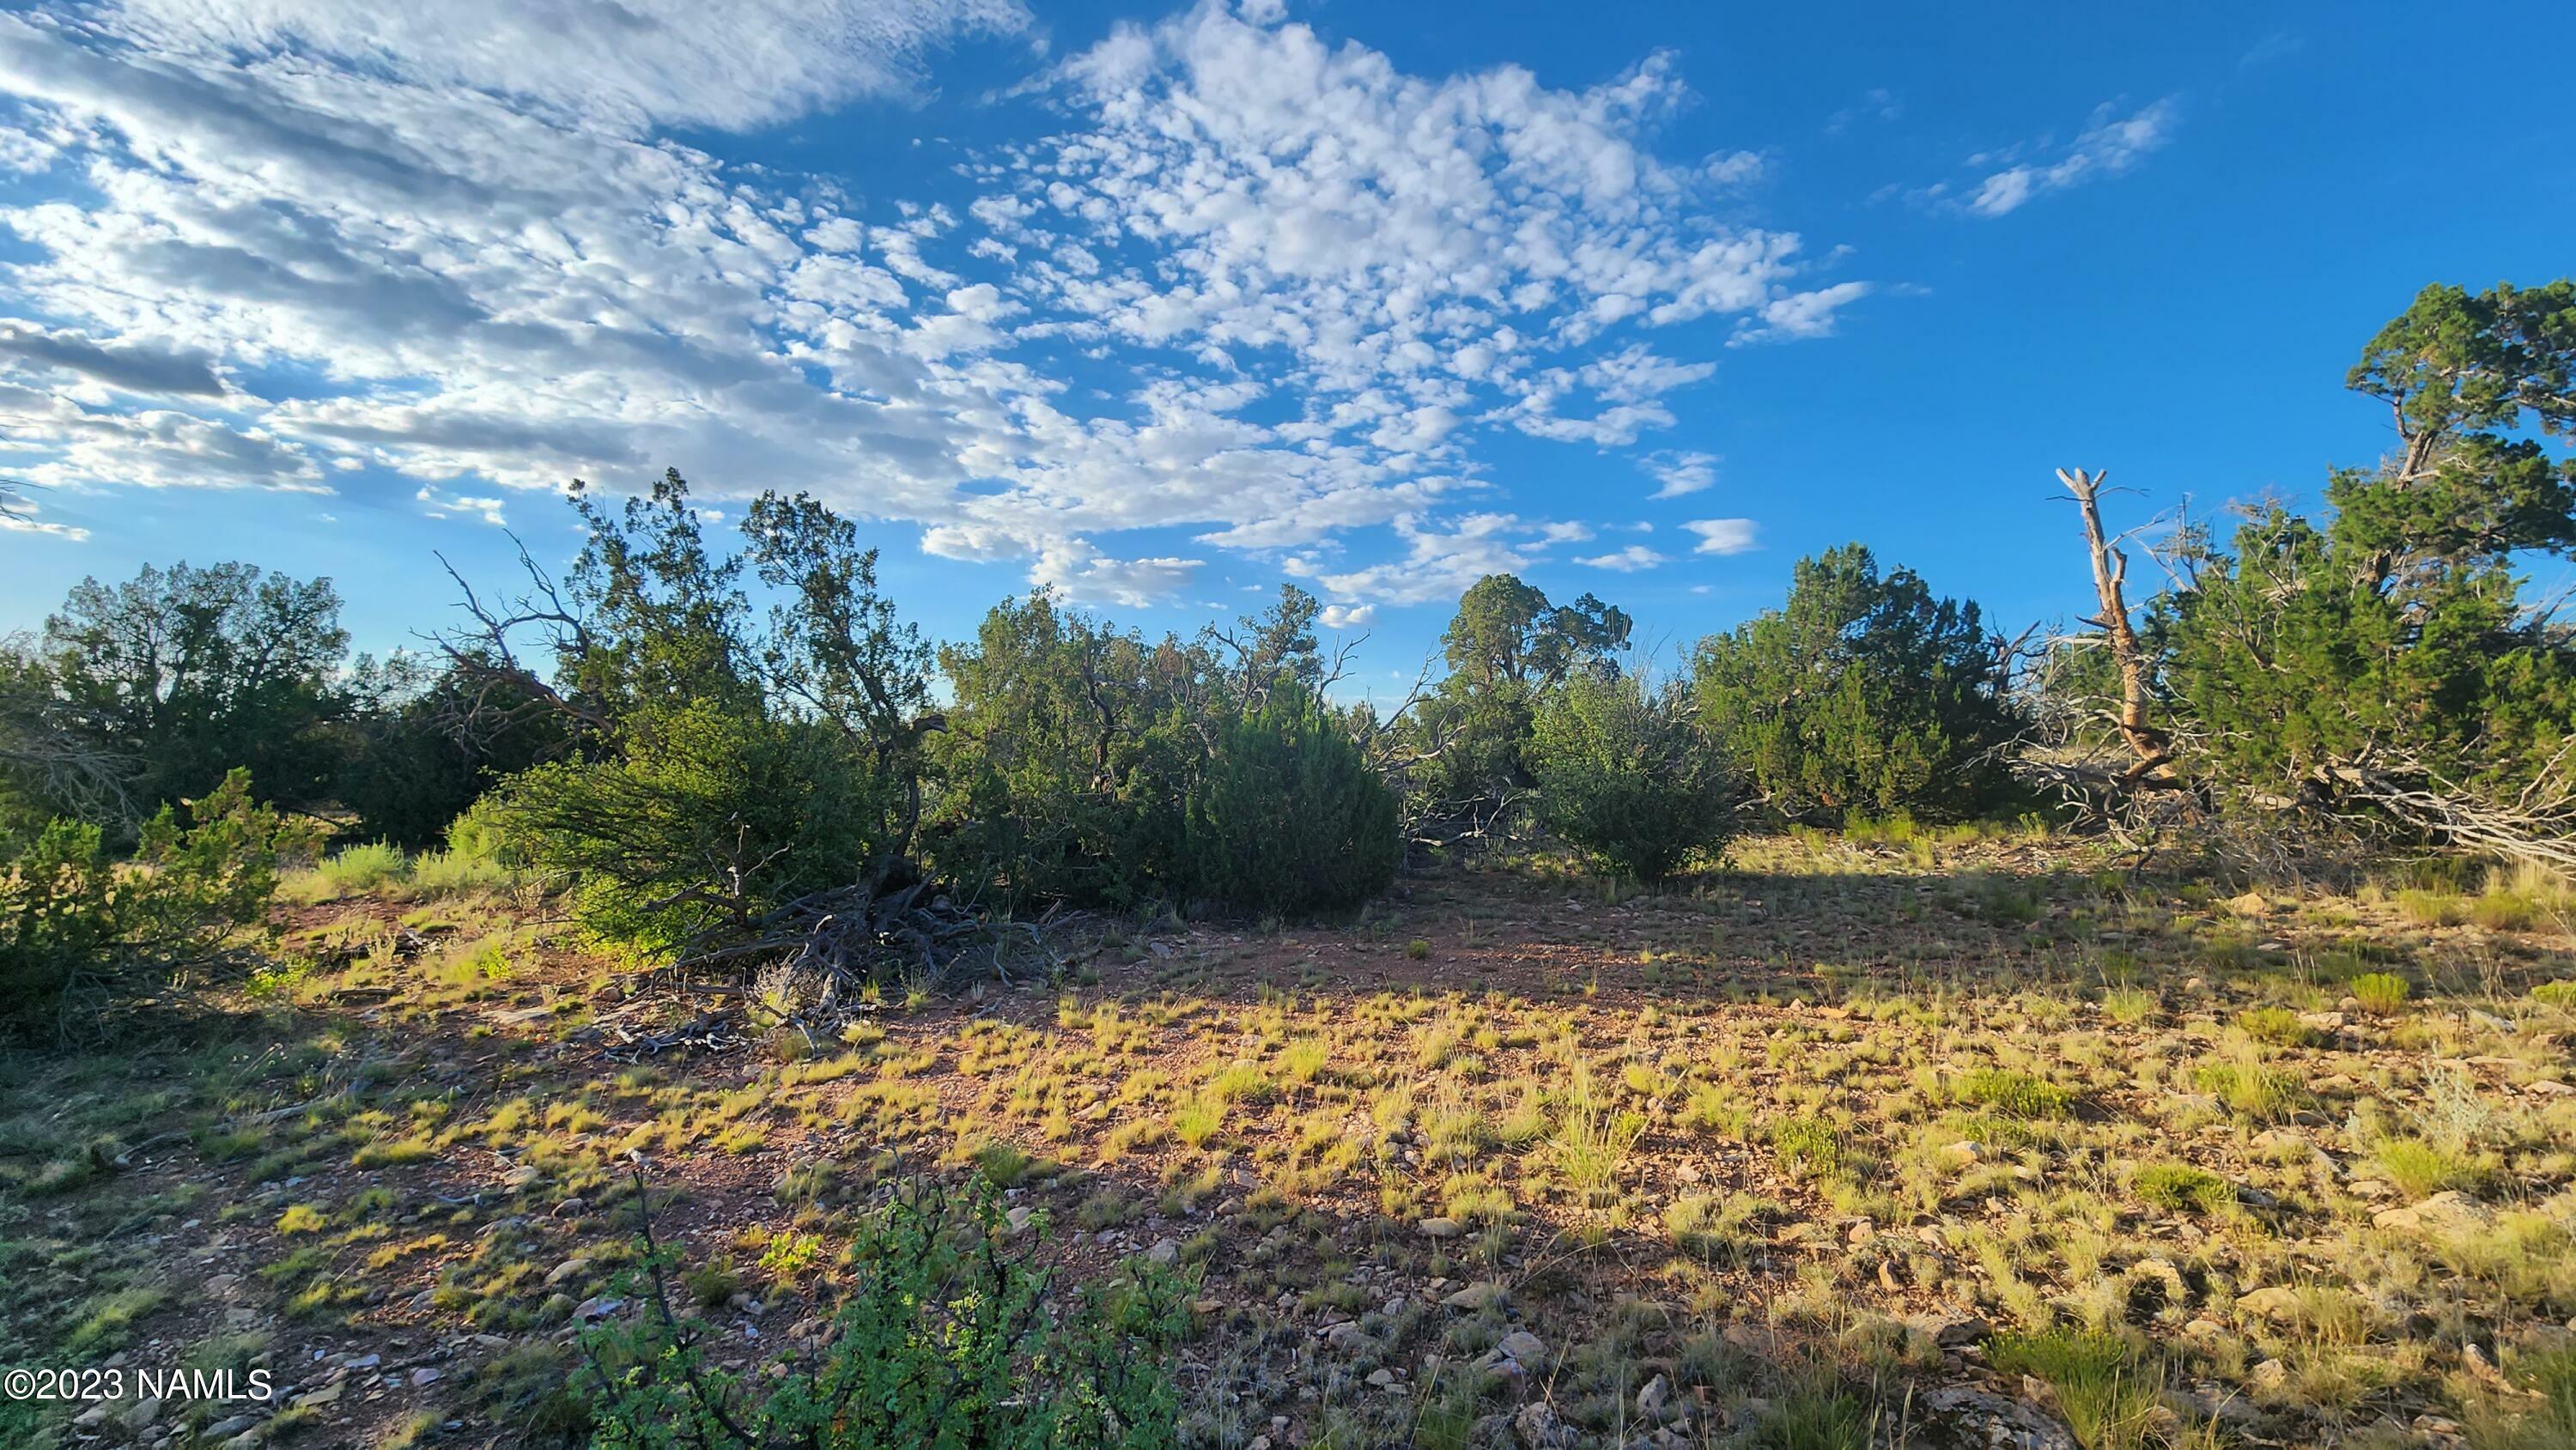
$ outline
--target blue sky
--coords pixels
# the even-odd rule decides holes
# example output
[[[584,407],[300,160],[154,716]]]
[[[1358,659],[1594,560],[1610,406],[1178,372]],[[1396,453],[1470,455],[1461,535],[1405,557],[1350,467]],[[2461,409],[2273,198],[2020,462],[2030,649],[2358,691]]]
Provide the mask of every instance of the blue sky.
[[[991,601],[1037,584],[1156,631],[1251,610],[1288,578],[1322,597],[1379,689],[1410,678],[1464,584],[1494,568],[1623,604],[1668,649],[1776,602],[1795,558],[1855,537],[2014,626],[2080,605],[2087,585],[2050,469],[2108,466],[2137,511],[2317,490],[2331,464],[2369,462],[2388,442],[2384,414],[2339,386],[2362,341],[2426,282],[2541,282],[2568,270],[2576,149],[2561,101],[2483,60],[2513,38],[2552,34],[2555,6],[2481,6],[2475,25],[2407,6],[1943,7],[1251,4],[1172,9],[955,0],[717,5],[476,0],[391,11],[349,0],[129,0],[0,12],[0,468],[35,485],[36,511],[0,536],[0,625],[31,628],[80,576],[228,557],[337,580],[361,645],[384,649],[444,620],[454,597],[435,554],[482,581],[509,577],[513,530],[550,561],[576,545],[554,491],[571,475],[628,488],[675,464],[725,522],[762,486],[809,489],[867,521],[897,603],[935,637],[962,637]]]

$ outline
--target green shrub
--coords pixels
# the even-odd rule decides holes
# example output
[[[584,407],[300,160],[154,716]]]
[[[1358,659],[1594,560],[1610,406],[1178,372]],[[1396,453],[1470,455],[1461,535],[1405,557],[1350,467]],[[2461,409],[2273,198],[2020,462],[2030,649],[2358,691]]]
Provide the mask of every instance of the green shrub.
[[[1068,1295],[1011,1240],[996,1191],[979,1184],[954,1197],[919,1183],[862,1223],[846,1256],[850,1274],[829,1345],[810,1363],[788,1358],[772,1373],[740,1373],[713,1365],[705,1354],[706,1326],[677,1317],[659,1286],[668,1265],[647,1231],[644,1252],[653,1291],[626,1290],[646,1304],[636,1322],[585,1333],[586,1364],[574,1383],[596,1422],[591,1444],[607,1447],[724,1447],[734,1450],[790,1443],[822,1450],[874,1450],[935,1445],[970,1450],[1156,1450],[1177,1445],[1172,1357],[1189,1326],[1188,1285],[1167,1271],[1145,1267],[1109,1284],[1085,1285]]]
[[[2397,903],[2402,915],[2419,924],[2437,926],[2457,925],[2467,920],[2469,908],[2467,898],[2456,894],[2407,888],[2398,894]]]
[[[2300,1019],[2298,1012],[2278,1006],[2248,1009],[2238,1015],[2237,1026],[2256,1041],[2279,1046],[2302,1047],[2312,1045],[2319,1040],[2320,1033]]]
[[[1346,732],[1304,688],[1284,679],[1273,687],[1260,709],[1220,723],[1204,774],[1188,795],[1183,851],[1195,894],[1247,913],[1305,913],[1353,907],[1387,890],[1400,857],[1396,800]]]
[[[2052,1329],[2035,1333],[2005,1333],[1989,1344],[1990,1363],[2006,1376],[2026,1375],[2048,1384],[2078,1444],[2086,1450],[2138,1450],[2155,1443],[2160,1384],[2158,1374],[2135,1364],[2127,1343],[2105,1333]]]
[[[2211,1094],[2240,1116],[2259,1122],[2272,1122],[2286,1118],[2296,1103],[2297,1087],[2293,1077],[2249,1057],[2232,1062],[2206,1064],[2194,1070],[2193,1081],[2200,1090]]]
[[[2576,979],[2567,979],[2536,984],[2528,993],[2536,1003],[2565,1010],[2576,1010]]]
[[[2374,1154],[2379,1170],[2389,1182],[2410,1199],[2421,1199],[2446,1189],[2467,1187],[2480,1177],[2475,1166],[2461,1157],[2417,1138],[2390,1138],[2377,1143]]]
[[[581,925],[604,941],[651,951],[670,950],[710,930],[744,926],[789,900],[856,880],[888,845],[886,821],[905,782],[848,749],[833,727],[813,720],[767,719],[700,698],[673,709],[637,712],[627,749],[612,759],[545,763],[504,783],[492,796],[491,816],[510,848],[543,875],[570,884]]]
[[[2012,789],[1998,750],[2017,728],[2013,713],[1994,688],[1994,657],[1975,604],[1935,598],[1920,576],[1904,568],[1882,574],[1868,549],[1853,543],[1798,562],[1785,606],[1698,644],[1693,685],[1703,725],[1768,804],[1789,816],[1840,815],[1857,809],[1888,817],[1901,810],[1925,820],[1956,820],[2003,803]]]
[[[1666,877],[1694,851],[1719,846],[1728,835],[1727,786],[1721,762],[1690,721],[1688,701],[1677,688],[1651,692],[1635,678],[1576,674],[1538,710],[1526,756],[1539,789],[1541,820],[1555,835],[1616,871],[1651,881]]]
[[[2024,1073],[1994,1068],[1981,1068],[1966,1074],[1957,1085],[1957,1093],[1964,1101],[1988,1107],[2007,1116],[2026,1119],[2060,1117],[2070,1112],[2076,1096],[2073,1090]]]
[[[251,800],[249,773],[237,770],[187,811],[187,824],[167,805],[144,828],[130,864],[108,859],[97,827],[67,820],[52,821],[0,877],[0,1035],[85,1039],[102,1030],[106,1011],[128,995],[165,981],[172,972],[215,956],[232,930],[264,918],[276,888],[279,854],[302,847],[309,835]]]
[[[2174,1212],[2192,1211],[2211,1216],[2236,1203],[2236,1194],[2226,1181],[2217,1175],[2186,1164],[2159,1162],[2140,1165],[2132,1181],[2132,1189],[2141,1201]]]
[[[2351,993],[2362,1010],[2377,1015],[2391,1015],[2400,1010],[2410,995],[2411,987],[2407,979],[2394,973],[2369,972],[2354,976],[2348,985]]]
[[[1756,1426],[1750,1443],[1762,1450],[1870,1450],[1881,1415],[1866,1398],[1847,1390],[1827,1385],[1801,1388],[1784,1397]]]
[[[1826,1176],[1839,1170],[1842,1164],[1843,1147],[1840,1135],[1832,1124],[1816,1118],[1792,1118],[1773,1125],[1769,1135],[1775,1156],[1785,1171],[1795,1178]]]
[[[390,882],[399,882],[406,877],[410,863],[402,848],[389,842],[378,841],[344,848],[315,864],[311,871],[289,885],[289,895],[308,901],[330,901],[371,892]]]

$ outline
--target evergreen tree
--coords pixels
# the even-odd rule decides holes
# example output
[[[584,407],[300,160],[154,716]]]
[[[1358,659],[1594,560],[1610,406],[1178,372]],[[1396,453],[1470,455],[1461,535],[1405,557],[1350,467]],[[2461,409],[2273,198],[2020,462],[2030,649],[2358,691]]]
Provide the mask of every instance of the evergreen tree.
[[[1702,724],[1765,803],[1790,818],[1904,810],[1929,818],[1960,818],[1992,807],[2010,786],[2000,755],[2015,730],[2014,716],[1995,688],[1993,650],[1975,604],[1935,598],[1919,576],[1902,567],[1882,577],[1870,550],[1852,543],[1797,563],[1787,603],[1725,634],[1702,639],[1695,657],[1695,686]]]

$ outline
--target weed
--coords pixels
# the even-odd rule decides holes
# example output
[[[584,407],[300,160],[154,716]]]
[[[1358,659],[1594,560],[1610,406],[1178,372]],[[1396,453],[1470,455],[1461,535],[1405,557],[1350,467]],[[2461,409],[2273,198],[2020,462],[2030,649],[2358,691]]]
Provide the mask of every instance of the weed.
[[[1967,1102],[1983,1106],[2010,1117],[2028,1119],[2063,1117],[2070,1111],[2077,1095],[2072,1090],[2025,1073],[1984,1067],[1968,1074],[1958,1083],[1958,1095]]]
[[[2141,1201],[2174,1212],[2191,1211],[2213,1216],[2236,1202],[2236,1195],[2225,1179],[2199,1168],[2180,1163],[2158,1162],[2139,1166],[2130,1185]]]
[[[2407,979],[2394,973],[2373,971],[2354,976],[2348,984],[2348,988],[2361,1010],[2377,1016],[2390,1016],[2400,1011],[2410,995],[2411,987]]]
[[[2032,1333],[2007,1333],[1994,1339],[1988,1355],[1995,1368],[2008,1375],[2027,1375],[2049,1385],[2077,1441],[2086,1450],[2141,1450],[2152,1442],[2158,1406],[2158,1376],[2135,1365],[2126,1342],[2110,1334],[2053,1329]]]

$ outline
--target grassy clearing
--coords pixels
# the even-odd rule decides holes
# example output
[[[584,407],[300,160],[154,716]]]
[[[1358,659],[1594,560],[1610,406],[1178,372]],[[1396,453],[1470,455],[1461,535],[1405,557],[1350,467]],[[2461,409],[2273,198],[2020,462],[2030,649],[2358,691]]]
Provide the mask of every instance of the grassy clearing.
[[[611,988],[628,964],[598,959],[478,868],[336,860],[287,935],[302,964],[240,994],[216,1032],[113,1057],[0,1064],[0,1252],[21,1306],[4,1314],[12,1363],[165,1347],[212,1362],[295,1371],[299,1394],[400,1341],[465,1345],[434,1379],[290,1409],[309,1443],[430,1442],[572,1424],[561,1335],[631,1262],[637,1156],[692,1267],[673,1292],[780,1347],[833,1297],[851,1222],[905,1173],[982,1179],[1007,1196],[1020,1232],[1087,1277],[1147,1254],[1199,1276],[1187,1445],[1238,1446],[1283,1427],[1304,1443],[1485,1443],[1542,1404],[1569,1444],[1610,1444],[1652,1422],[1694,1444],[1871,1445],[1942,1386],[1999,1386],[2091,1446],[2365,1443],[2371,1426],[2450,1420],[2482,1448],[2564,1443],[2552,1328],[2576,1315],[2576,957],[2546,917],[2512,932],[2391,895],[2266,897],[2055,862],[2018,833],[1944,833],[1888,822],[1842,837],[1747,843],[1734,874],[1703,874],[1655,894],[1542,872],[1433,876],[1357,925],[1108,923],[1056,989],[950,1002],[892,987],[783,1050],[618,1059],[604,1049],[695,1009]],[[1942,1324],[2000,1326],[1941,1343]]]

